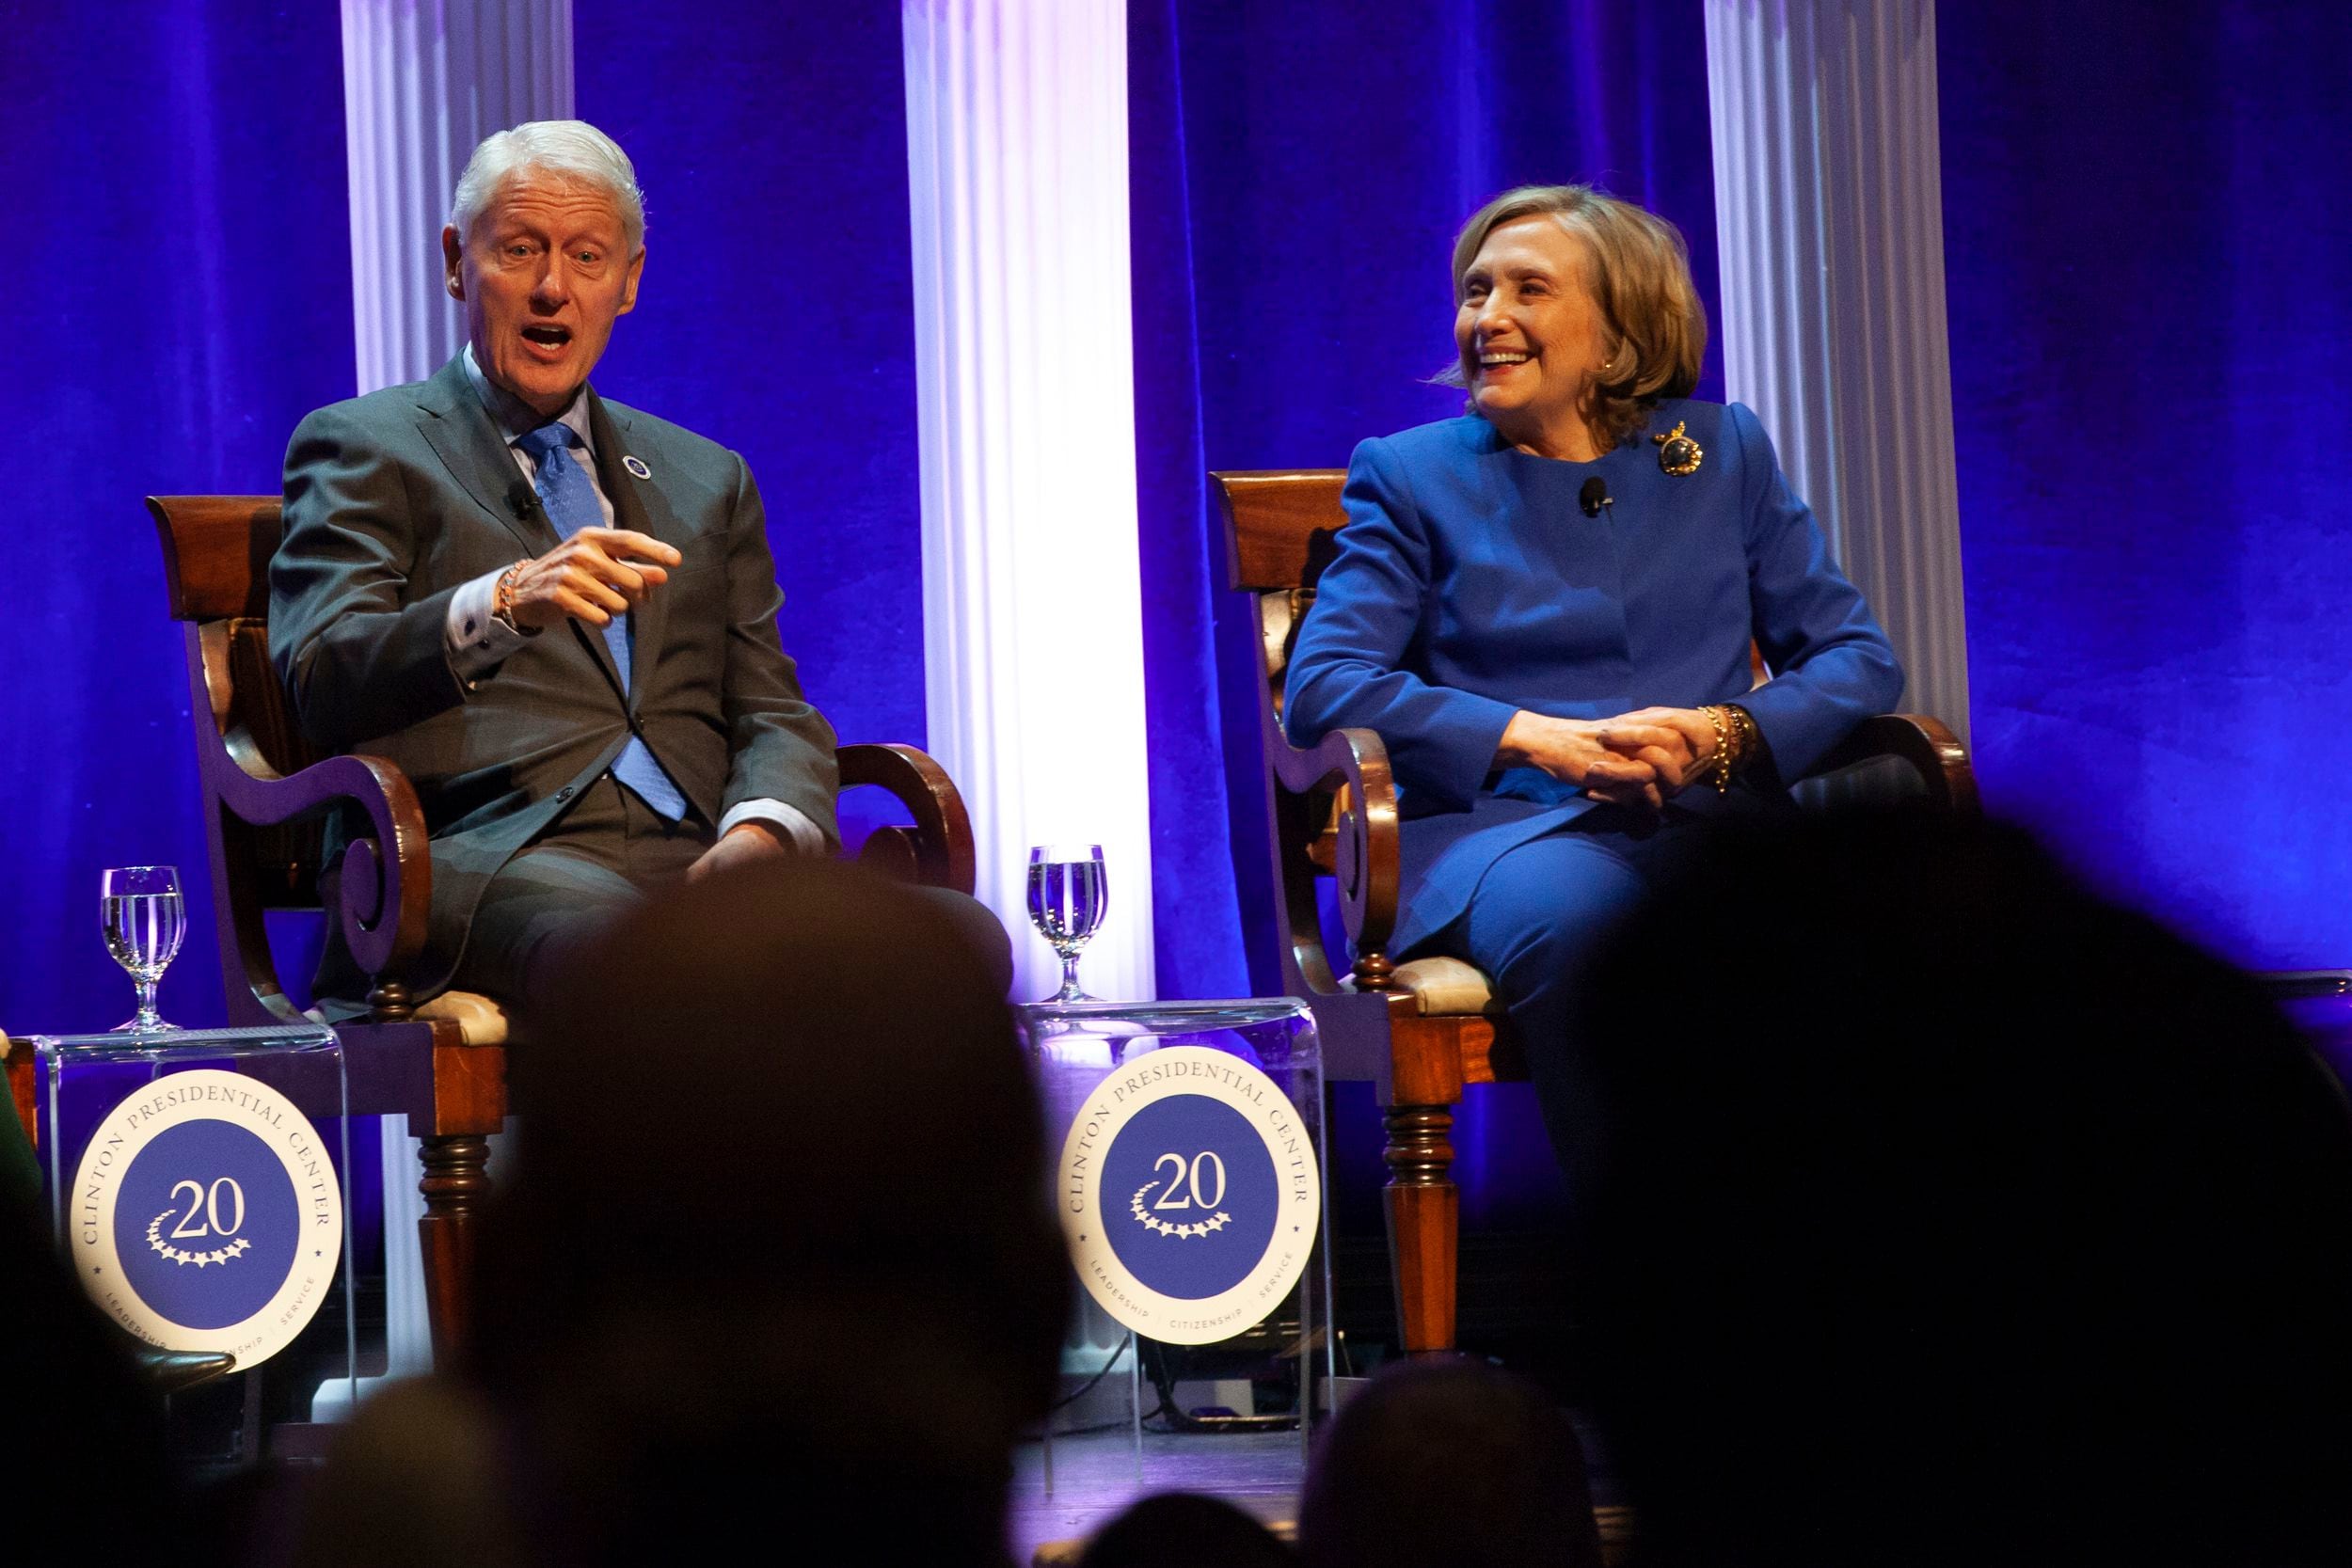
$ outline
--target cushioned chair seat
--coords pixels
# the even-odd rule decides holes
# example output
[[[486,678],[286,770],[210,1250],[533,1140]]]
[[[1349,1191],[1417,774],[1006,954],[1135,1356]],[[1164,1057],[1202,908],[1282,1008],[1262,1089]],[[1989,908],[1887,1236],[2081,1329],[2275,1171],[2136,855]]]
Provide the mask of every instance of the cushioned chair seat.
[[[508,1038],[508,1020],[500,1005],[486,996],[452,990],[417,1007],[416,1016],[422,1020],[453,1022],[458,1026],[462,1043],[470,1046],[502,1046]],[[318,1022],[327,1022],[326,1016],[315,1006],[305,1015]]]
[[[1464,960],[1448,957],[1431,957],[1413,960],[1396,967],[1391,976],[1397,988],[1412,995],[1420,1016],[1477,1016],[1486,1013],[1494,1003],[1492,981],[1481,971]]]
[[[464,1043],[470,1046],[503,1045],[508,1038],[508,1019],[500,1005],[485,995],[458,990],[448,990],[417,1007],[417,1016],[429,1020],[452,1021],[458,1024]]]

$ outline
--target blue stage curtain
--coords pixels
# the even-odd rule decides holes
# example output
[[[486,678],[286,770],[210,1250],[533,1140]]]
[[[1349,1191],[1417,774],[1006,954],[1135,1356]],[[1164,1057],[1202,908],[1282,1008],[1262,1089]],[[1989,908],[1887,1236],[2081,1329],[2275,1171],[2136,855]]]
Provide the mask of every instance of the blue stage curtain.
[[[1695,0],[1630,7],[1592,0],[1423,0],[1370,9],[1335,0],[1263,6],[1234,0],[1134,0],[1129,8],[1132,213],[1139,475],[1159,985],[1166,996],[1274,992],[1277,911],[1262,802],[1261,677],[1253,607],[1225,589],[1225,548],[1205,469],[1343,466],[1357,440],[1459,412],[1461,394],[1424,383],[1453,359],[1450,247],[1456,228],[1484,199],[1516,183],[1589,181],[1663,214],[1683,230],[1710,313],[1717,302],[1711,156],[1702,11]],[[1531,1099],[1474,1095],[1455,1130],[1470,1221],[1493,1221],[1519,1195],[1551,1180]],[[1343,1140],[1377,1129],[1370,1116],[1341,1116]],[[1713,352],[1702,396],[1721,396]],[[1342,1198],[1362,1200],[1368,1183],[1349,1180]],[[1341,1148],[1343,1164],[1364,1164],[1364,1148]]]
[[[12,561],[0,584],[0,830],[7,843],[7,917],[0,924],[0,1024],[16,1033],[112,1026],[129,1014],[130,983],[104,953],[98,922],[98,872],[111,864],[176,863],[189,898],[190,934],[161,991],[165,1015],[183,1023],[219,1022],[223,1012],[180,628],[167,620],[158,544],[140,499],[150,493],[275,491],[288,432],[309,408],[352,394],[355,373],[339,20],[335,8],[230,0],[160,0],[117,19],[85,7],[9,6],[0,57],[0,165],[19,214],[0,262],[12,309],[0,417],[11,446],[7,483]]]
[[[2352,921],[2343,878],[2352,866],[2352,493],[2342,434],[2352,421],[2352,185],[2340,166],[2351,121],[2343,65],[2352,55],[2352,11],[2334,4],[2146,6],[2117,0],[2054,8],[2003,0],[1939,10],[1941,129],[1950,324],[1977,763],[1990,806],[2033,825],[2111,891],[2256,967],[2352,966]]]
[[[767,0],[715,0],[660,18],[617,0],[575,0],[576,112],[613,135],[631,155],[649,198],[648,258],[637,309],[619,323],[596,381],[599,390],[741,451],[760,484],[786,602],[780,624],[806,690],[846,741],[923,742],[926,737],[918,444],[903,70],[898,8],[886,6],[779,7]],[[851,797],[844,811],[853,822],[879,806]]]

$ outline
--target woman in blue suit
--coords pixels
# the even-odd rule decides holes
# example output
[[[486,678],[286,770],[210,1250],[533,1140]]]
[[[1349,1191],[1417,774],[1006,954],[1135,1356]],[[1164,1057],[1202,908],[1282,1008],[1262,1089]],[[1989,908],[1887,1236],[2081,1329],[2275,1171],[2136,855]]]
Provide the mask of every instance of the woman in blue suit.
[[[1403,908],[1394,952],[1463,957],[1491,975],[1528,1052],[1555,1143],[1572,1113],[1564,1015],[1581,950],[1717,817],[1789,810],[1786,791],[1864,718],[1893,707],[1903,679],[1890,644],[1778,468],[1770,442],[1748,408],[1692,402],[1707,330],[1679,234],[1664,220],[1581,185],[1514,189],[1472,215],[1454,244],[1455,341],[1471,412],[1359,445],[1343,493],[1349,519],[1289,665],[1285,721],[1300,744],[1341,725],[1370,727],[1385,739],[1400,790]],[[1751,640],[1772,674],[1752,689]]]

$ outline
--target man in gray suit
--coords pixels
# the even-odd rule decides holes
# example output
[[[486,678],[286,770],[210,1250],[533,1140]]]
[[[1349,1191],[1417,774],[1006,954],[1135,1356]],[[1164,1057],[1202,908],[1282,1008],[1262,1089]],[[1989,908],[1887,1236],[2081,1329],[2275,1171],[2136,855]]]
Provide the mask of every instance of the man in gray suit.
[[[780,601],[757,489],[739,454],[670,423],[602,399],[586,384],[618,317],[633,308],[644,261],[643,202],[628,158],[582,121],[529,123],[485,139],[461,177],[443,243],[448,292],[466,306],[469,345],[432,378],[317,410],[294,434],[285,463],[285,535],[271,566],[271,655],[307,734],[322,747],[386,755],[415,783],[427,817],[435,887],[420,997],[449,986],[512,999],[549,963],[653,883],[764,856],[836,850],[834,732],[803,696],[776,628]],[[321,992],[349,996],[359,978],[332,948],[322,968]]]

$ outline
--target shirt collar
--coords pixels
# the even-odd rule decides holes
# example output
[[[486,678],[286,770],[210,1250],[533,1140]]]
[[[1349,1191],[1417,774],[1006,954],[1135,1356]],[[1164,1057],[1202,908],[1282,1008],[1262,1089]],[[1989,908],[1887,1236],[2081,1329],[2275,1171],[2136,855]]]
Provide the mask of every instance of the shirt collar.
[[[510,445],[549,420],[516,397],[488,382],[469,342],[462,355],[464,372],[477,396],[500,428],[504,440]],[[588,413],[587,394],[584,387],[556,419],[572,430],[593,459],[595,451]]]

